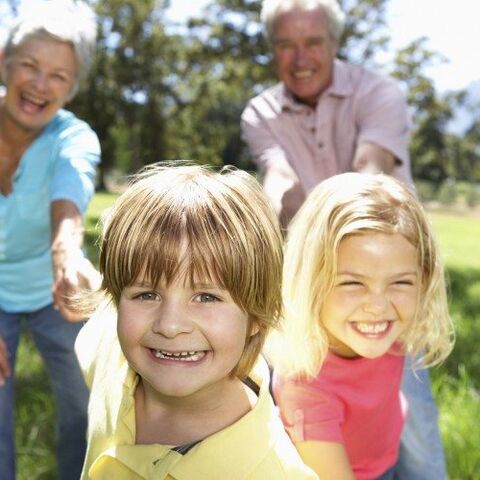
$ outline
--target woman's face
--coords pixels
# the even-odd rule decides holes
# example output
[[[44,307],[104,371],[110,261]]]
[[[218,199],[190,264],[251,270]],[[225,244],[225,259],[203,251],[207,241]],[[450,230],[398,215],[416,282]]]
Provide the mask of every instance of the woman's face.
[[[2,64],[2,74],[6,87],[6,93],[3,106],[5,114],[22,129],[32,131],[41,131],[49,122],[60,108],[62,108],[69,99],[75,83],[77,71],[77,64],[73,48],[69,43],[46,38],[33,38],[20,45],[10,57],[3,59]]]

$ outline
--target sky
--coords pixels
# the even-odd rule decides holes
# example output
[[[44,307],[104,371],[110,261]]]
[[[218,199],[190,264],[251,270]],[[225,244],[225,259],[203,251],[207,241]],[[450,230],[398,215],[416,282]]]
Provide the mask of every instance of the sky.
[[[407,45],[411,41],[421,36],[426,36],[428,40],[427,46],[432,50],[440,52],[448,60],[444,64],[430,68],[427,72],[434,80],[437,88],[440,92],[465,88],[477,80],[480,85],[480,55],[477,50],[480,45],[480,30],[478,23],[480,16],[480,0],[456,0],[452,2],[441,0],[389,0],[388,5],[387,20],[390,30],[392,40],[391,45],[392,51]],[[209,0],[171,0],[172,5],[169,16],[173,19],[181,21],[191,15],[199,14],[202,7],[207,4]],[[6,0],[0,0],[0,15],[5,12],[8,5]],[[38,5],[38,0],[23,0],[24,5],[35,3]],[[0,41],[3,34],[0,29]]]

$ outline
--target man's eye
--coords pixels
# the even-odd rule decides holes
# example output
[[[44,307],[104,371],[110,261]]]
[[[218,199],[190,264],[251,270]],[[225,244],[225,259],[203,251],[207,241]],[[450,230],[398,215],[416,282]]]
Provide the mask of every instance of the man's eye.
[[[293,48],[292,44],[291,44],[287,42],[279,42],[275,44],[275,48],[278,50],[282,51],[287,50]]]
[[[52,75],[55,80],[65,83],[69,81],[69,80],[66,76],[59,74],[54,74]]]

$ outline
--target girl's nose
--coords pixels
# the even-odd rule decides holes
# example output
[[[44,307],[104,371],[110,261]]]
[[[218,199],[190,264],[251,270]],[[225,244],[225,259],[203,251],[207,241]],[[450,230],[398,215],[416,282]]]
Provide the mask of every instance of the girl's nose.
[[[382,293],[378,294],[373,294],[369,295],[365,302],[363,306],[363,310],[367,313],[374,315],[379,315],[385,312],[388,305],[388,301],[386,296]]]

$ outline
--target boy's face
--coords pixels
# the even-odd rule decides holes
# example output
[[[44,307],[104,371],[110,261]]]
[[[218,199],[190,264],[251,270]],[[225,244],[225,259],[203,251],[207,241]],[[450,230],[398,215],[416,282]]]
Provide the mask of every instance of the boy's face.
[[[331,350],[343,357],[356,357],[377,358],[388,352],[394,343],[410,325],[416,313],[419,278],[416,251],[415,247],[401,235],[373,232],[345,237],[340,243],[338,252],[337,275],[332,291],[326,297],[321,315],[321,321],[328,334]]]
[[[131,367],[141,376],[145,389],[160,399],[182,397],[183,401],[194,400],[210,395],[218,397],[225,385],[233,380],[230,374],[241,358],[246,341],[249,322],[248,315],[236,305],[227,291],[210,282],[199,282],[192,286],[182,278],[174,280],[169,286],[163,285],[156,287],[146,284],[140,279],[133,285],[124,289],[121,295],[118,310],[118,335],[123,352]]]

